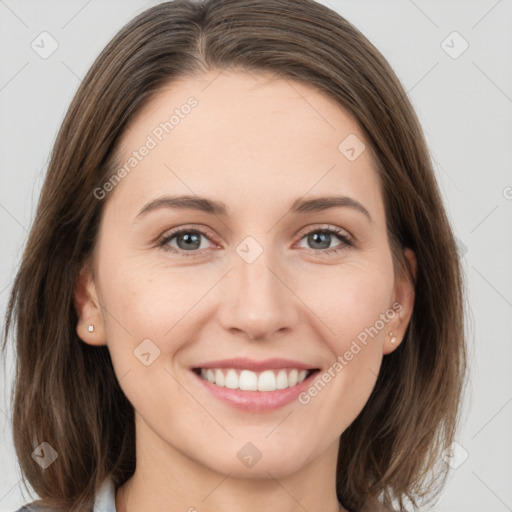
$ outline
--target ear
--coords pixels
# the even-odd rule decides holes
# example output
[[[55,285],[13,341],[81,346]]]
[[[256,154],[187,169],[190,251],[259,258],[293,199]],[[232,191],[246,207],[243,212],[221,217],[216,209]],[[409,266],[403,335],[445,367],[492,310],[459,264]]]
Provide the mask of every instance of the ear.
[[[414,280],[413,283],[408,275],[404,276],[397,276],[395,282],[394,295],[394,299],[390,308],[395,314],[393,318],[388,322],[386,337],[383,347],[383,354],[388,354],[394,351],[400,344],[403,340],[413,312],[415,295],[415,287],[414,283],[416,281],[417,269],[417,262],[415,254],[410,248],[404,248],[404,254],[406,261]]]
[[[86,343],[94,346],[106,345],[106,333],[104,321],[92,272],[87,262],[82,268],[75,283],[74,292],[74,303],[78,318],[78,322],[76,328],[79,338]]]

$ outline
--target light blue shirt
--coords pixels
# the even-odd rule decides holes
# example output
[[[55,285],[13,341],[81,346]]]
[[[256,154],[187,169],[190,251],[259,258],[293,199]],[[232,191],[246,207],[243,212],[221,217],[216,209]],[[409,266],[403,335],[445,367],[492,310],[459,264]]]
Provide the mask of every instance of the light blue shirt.
[[[115,490],[114,485],[111,479],[107,478],[98,490],[95,497],[94,508],[94,512],[116,512],[115,501]]]
[[[95,512],[116,512],[115,501],[115,488],[113,482],[110,478],[106,478],[96,493],[93,510]],[[36,505],[26,505],[15,512],[38,512],[42,509]]]

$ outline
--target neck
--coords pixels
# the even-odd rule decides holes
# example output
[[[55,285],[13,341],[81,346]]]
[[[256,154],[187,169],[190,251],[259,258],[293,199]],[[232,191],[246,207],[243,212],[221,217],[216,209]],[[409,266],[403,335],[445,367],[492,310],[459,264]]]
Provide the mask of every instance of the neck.
[[[258,473],[240,474],[237,464],[232,471],[223,473],[206,466],[191,458],[165,442],[140,420],[137,426],[137,464],[135,473],[116,493],[116,512],[137,512],[142,510],[202,512],[250,512],[263,509],[267,512],[295,512],[299,510],[330,512],[346,512],[337,501],[335,482],[338,442],[334,443],[319,457],[290,474],[283,470],[268,468],[262,469],[262,464]],[[257,464],[252,469],[256,471]]]

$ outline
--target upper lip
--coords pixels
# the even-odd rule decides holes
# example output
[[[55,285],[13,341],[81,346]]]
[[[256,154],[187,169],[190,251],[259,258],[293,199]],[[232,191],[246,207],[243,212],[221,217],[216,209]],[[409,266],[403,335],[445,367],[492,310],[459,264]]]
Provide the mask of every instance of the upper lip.
[[[289,359],[279,358],[275,358],[263,360],[255,360],[244,358],[234,358],[232,359],[227,359],[211,361],[194,366],[194,369],[230,368],[237,369],[246,369],[254,371],[263,371],[269,369],[293,368],[309,370],[317,369],[309,364]]]

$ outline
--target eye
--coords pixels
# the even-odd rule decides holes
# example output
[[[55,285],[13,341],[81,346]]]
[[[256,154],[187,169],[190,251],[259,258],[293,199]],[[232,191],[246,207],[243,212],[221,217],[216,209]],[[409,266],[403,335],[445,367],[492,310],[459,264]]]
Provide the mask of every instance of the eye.
[[[312,247],[312,252],[316,254],[329,254],[338,253],[353,245],[353,242],[347,232],[334,226],[323,226],[322,228],[318,228],[311,229],[305,233],[302,233],[302,237],[301,240],[306,239],[306,243]],[[336,238],[342,242],[333,247],[330,245]]]
[[[208,242],[203,243],[204,240],[211,242],[214,237],[210,232],[199,229],[195,229],[188,227],[174,230],[162,236],[157,243],[158,247],[181,256],[190,257],[201,256],[208,247]],[[301,233],[301,241],[306,238],[306,243],[312,247],[307,250],[316,255],[329,255],[336,254],[354,245],[350,236],[347,232],[335,226],[324,225]],[[336,238],[341,242],[332,247],[331,244]]]
[[[181,256],[197,256],[202,254],[206,244],[203,244],[203,238],[210,241],[210,234],[198,229],[184,228],[165,234],[158,242],[158,246],[163,248],[165,250],[176,253]]]

